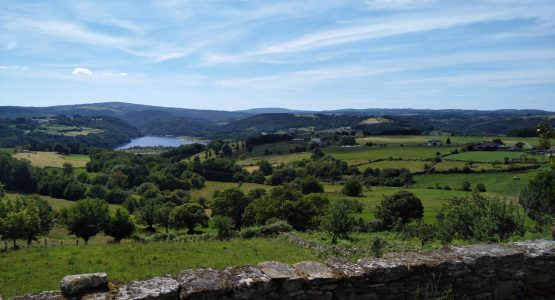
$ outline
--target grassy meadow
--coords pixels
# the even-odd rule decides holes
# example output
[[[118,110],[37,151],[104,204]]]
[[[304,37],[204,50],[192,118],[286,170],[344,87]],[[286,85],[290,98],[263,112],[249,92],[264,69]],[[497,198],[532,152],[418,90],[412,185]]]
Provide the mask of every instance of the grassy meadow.
[[[11,297],[26,293],[47,290],[58,290],[60,281],[65,275],[94,272],[107,272],[111,280],[121,281],[125,282],[167,274],[177,275],[180,271],[191,268],[210,267],[221,269],[231,265],[242,265],[274,260],[290,263],[306,260],[322,260],[309,250],[295,246],[279,238],[256,238],[249,240],[209,241],[183,242],[158,242],[145,244],[129,242],[119,244],[107,244],[71,246],[41,248],[37,247],[15,251],[0,253],[0,293],[5,297]]]
[[[90,159],[87,155],[63,155],[53,152],[22,152],[14,154],[14,158],[23,159],[30,161],[33,166],[42,168],[47,167],[52,167],[61,168],[63,164],[68,162],[72,164],[75,168],[85,167],[87,163]]]

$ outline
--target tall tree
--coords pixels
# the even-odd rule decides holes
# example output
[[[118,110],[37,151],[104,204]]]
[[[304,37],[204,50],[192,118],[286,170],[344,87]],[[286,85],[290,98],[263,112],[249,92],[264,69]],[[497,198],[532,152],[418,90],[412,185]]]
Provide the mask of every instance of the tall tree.
[[[108,203],[102,200],[92,199],[85,199],[77,202],[73,206],[63,209],[61,213],[61,218],[70,234],[73,234],[78,237],[83,239],[86,245],[90,238],[94,236],[98,233],[103,230],[109,217],[109,208]]]

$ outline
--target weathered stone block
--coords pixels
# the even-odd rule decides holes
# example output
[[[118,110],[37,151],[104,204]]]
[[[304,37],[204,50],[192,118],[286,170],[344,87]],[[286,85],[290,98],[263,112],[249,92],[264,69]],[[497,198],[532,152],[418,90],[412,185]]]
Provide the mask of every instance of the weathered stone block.
[[[283,263],[274,261],[269,261],[267,262],[260,262],[257,266],[261,271],[269,277],[273,279],[299,279],[301,278],[297,272],[295,268],[288,264]]]
[[[59,292],[55,291],[44,291],[44,292],[29,294],[21,296],[14,297],[9,300],[64,300],[64,299],[63,295]]]
[[[180,287],[179,283],[175,279],[168,275],[165,276],[157,277],[151,279],[140,281],[135,281],[120,287],[115,299],[122,300],[174,300],[178,299]]]
[[[478,244],[462,247],[453,247],[453,253],[467,266],[472,268],[477,266],[480,267],[485,267],[493,264],[501,258],[505,260],[517,261],[524,258],[523,253],[518,248],[500,244]]]
[[[180,299],[184,300],[187,299],[232,299],[233,295],[233,286],[228,274],[212,268],[208,268],[204,269],[191,269],[183,271],[178,277],[177,280],[181,286]]]
[[[397,280],[401,278],[407,274],[407,269],[403,261],[398,259],[369,258],[358,260],[357,264],[362,267],[365,271],[366,275],[365,276],[376,282],[385,282],[393,280]]]
[[[108,279],[106,273],[88,273],[90,274],[85,274],[69,275],[64,277],[61,282],[61,290],[64,295],[71,296],[77,296],[82,295],[89,292],[98,291],[108,291]]]
[[[334,279],[338,277],[333,271],[330,267],[324,264],[316,262],[305,261],[294,264],[293,263],[293,267],[304,277],[310,281],[314,281],[327,280]]]
[[[80,300],[113,300],[115,296],[115,294],[114,293],[106,292],[99,292],[95,293],[87,294],[83,296],[82,296]]]
[[[271,289],[270,278],[259,269],[251,266],[243,266],[239,267],[230,267],[225,269],[224,273],[228,275],[233,286],[234,294],[234,298],[239,299],[246,299],[259,298],[270,292]]]
[[[357,264],[352,263],[352,262],[345,259],[337,258],[330,258],[325,262],[328,266],[332,268],[332,272],[338,276],[336,277],[362,277],[366,274],[364,268]]]

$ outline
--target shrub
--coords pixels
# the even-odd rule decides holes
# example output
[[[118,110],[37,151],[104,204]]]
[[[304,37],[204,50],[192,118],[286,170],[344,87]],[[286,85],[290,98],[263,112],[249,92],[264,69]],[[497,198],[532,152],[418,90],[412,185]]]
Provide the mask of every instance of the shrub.
[[[303,194],[317,193],[321,193],[325,191],[323,187],[317,179],[313,177],[308,177],[301,181],[301,190]]]
[[[340,238],[347,239],[350,232],[353,231],[356,221],[353,215],[353,209],[351,204],[347,201],[343,199],[338,200],[333,202],[330,207],[328,211],[324,217],[322,221],[322,225],[323,229],[332,235],[332,243],[336,243],[338,237]]]
[[[362,185],[359,181],[359,180],[354,177],[350,177],[346,182],[341,191],[344,195],[353,197],[360,196],[362,192]]]
[[[244,228],[240,231],[239,236],[243,239],[250,239],[256,237],[260,235],[260,228],[257,226],[251,226],[253,227],[248,227]]]
[[[476,241],[499,241],[507,238],[514,234],[522,234],[524,230],[523,226],[518,215],[518,208],[514,205],[509,203],[504,199],[487,199],[474,192],[471,196],[463,198],[454,198],[447,204],[442,209],[437,217],[438,234],[444,243],[450,242],[453,239],[458,239]]]
[[[174,208],[170,215],[170,223],[174,228],[178,229],[183,228],[187,228],[189,233],[193,233],[196,226],[199,225],[206,227],[207,226],[208,218],[202,206],[198,204],[194,203],[185,203],[185,204],[178,206]]]
[[[470,182],[466,181],[465,181],[462,183],[461,190],[465,191],[469,191],[471,190],[471,186]]]
[[[106,225],[104,229],[104,233],[109,236],[113,237],[115,242],[118,243],[124,238],[131,236],[135,229],[135,225],[131,219],[126,209],[118,208],[114,214],[110,215],[107,221]]]
[[[234,233],[233,228],[234,230],[234,225],[231,219],[231,218],[224,216],[217,215],[213,217],[212,217],[210,221],[210,226],[215,229],[216,229],[218,238],[221,239],[226,239],[232,237]]]
[[[402,190],[391,196],[385,196],[382,200],[380,204],[376,209],[375,216],[382,221],[383,226],[388,229],[392,228],[397,223],[405,224],[414,219],[421,219],[423,216],[423,206],[420,199],[412,193],[405,190]]]
[[[265,236],[277,235],[278,234],[292,231],[293,227],[288,223],[286,221],[280,220],[260,227],[259,230],[260,235]]]
[[[382,257],[388,245],[387,241],[381,238],[377,237],[378,238],[374,238],[371,242],[370,249],[371,255],[377,258],[378,258]]]
[[[482,183],[478,183],[477,185],[476,183],[475,191],[480,192],[486,192],[486,188],[484,184]]]

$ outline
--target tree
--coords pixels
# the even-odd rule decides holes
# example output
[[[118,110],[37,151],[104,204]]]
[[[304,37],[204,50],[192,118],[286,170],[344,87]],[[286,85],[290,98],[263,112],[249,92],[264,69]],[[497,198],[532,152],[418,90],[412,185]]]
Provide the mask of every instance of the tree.
[[[104,227],[109,217],[109,208],[108,203],[102,200],[92,199],[85,199],[76,202],[73,206],[63,209],[61,213],[61,218],[70,234],[73,234],[78,237],[83,239],[87,245],[89,239],[104,229]]]
[[[64,176],[69,177],[73,175],[74,171],[73,165],[71,163],[67,162],[65,162],[62,166],[63,174]]]
[[[109,178],[107,185],[111,188],[119,187],[122,188],[126,188],[128,184],[128,176],[124,174],[121,170],[117,170],[113,172]]]
[[[229,217],[217,215],[213,217],[212,217],[210,221],[210,226],[215,229],[216,229],[218,238],[223,239],[229,238],[233,236],[233,232],[234,226],[233,221]]]
[[[461,189],[463,191],[471,191],[471,184],[470,182],[465,180],[462,184]]]
[[[177,229],[184,228],[188,228],[188,233],[190,234],[194,233],[194,228],[199,225],[206,227],[208,222],[208,217],[205,212],[203,207],[196,203],[185,203],[185,204],[175,207],[172,211],[170,215],[170,223],[173,227]]]
[[[449,145],[451,144],[451,141],[449,137],[447,137],[446,144]]]
[[[214,199],[212,207],[212,211],[213,215],[225,216],[231,219],[236,229],[240,229],[242,225],[242,220],[243,214],[247,206],[251,201],[251,199],[243,193],[243,191],[238,188],[229,188],[219,193]]]
[[[321,158],[325,155],[322,150],[321,150],[319,146],[316,146],[313,150],[311,157],[313,159],[317,159]]]
[[[81,199],[85,195],[86,189],[84,185],[76,181],[70,181],[66,186],[63,193],[63,197],[66,199],[71,200],[77,200]]]
[[[158,205],[156,199],[144,199],[143,204],[137,211],[136,213],[137,223],[148,226],[146,229],[150,231],[154,231],[153,225],[156,221],[155,216]]]
[[[170,224],[170,217],[171,213],[176,206],[173,202],[166,202],[155,209],[154,214],[154,222],[164,227],[167,234]]]
[[[399,221],[402,225],[412,220],[422,219],[423,215],[423,206],[421,200],[412,193],[406,190],[402,190],[391,196],[384,196],[380,204],[376,209],[375,214],[376,218],[381,220],[383,226],[388,229],[394,227]]]
[[[324,192],[324,188],[316,178],[309,176],[311,177],[307,177],[301,181],[301,191],[303,194],[318,193],[322,193]]]
[[[339,199],[331,204],[328,211],[324,217],[322,221],[322,225],[323,229],[332,235],[332,243],[336,243],[338,238],[348,239],[348,235],[353,229],[356,223],[351,205],[344,199]]]
[[[135,225],[126,209],[119,208],[112,214],[111,214],[107,220],[106,225],[104,229],[104,233],[109,236],[113,237],[115,242],[120,243],[123,238],[130,237],[135,230]]]
[[[519,202],[529,216],[534,219],[538,218],[543,214],[547,214],[553,216],[555,215],[555,170],[544,170],[546,171],[539,172],[522,190],[519,197]]]
[[[477,185],[476,183],[475,191],[480,192],[486,192],[486,188],[484,184],[482,183],[478,183]]]
[[[344,195],[353,197],[360,196],[362,192],[362,185],[358,179],[354,177],[350,177],[346,182],[341,191]]]
[[[233,150],[232,149],[229,145],[228,143],[227,143],[223,145],[221,149],[222,150],[222,154],[225,156],[231,156],[233,154]]]
[[[539,123],[536,128],[540,142],[540,147],[546,149],[550,147],[550,139],[555,137],[555,132],[551,127],[549,124],[544,122],[545,123]]]
[[[259,171],[261,171],[264,176],[271,175],[273,171],[273,168],[271,164],[266,160],[262,160],[258,163],[259,167]]]

